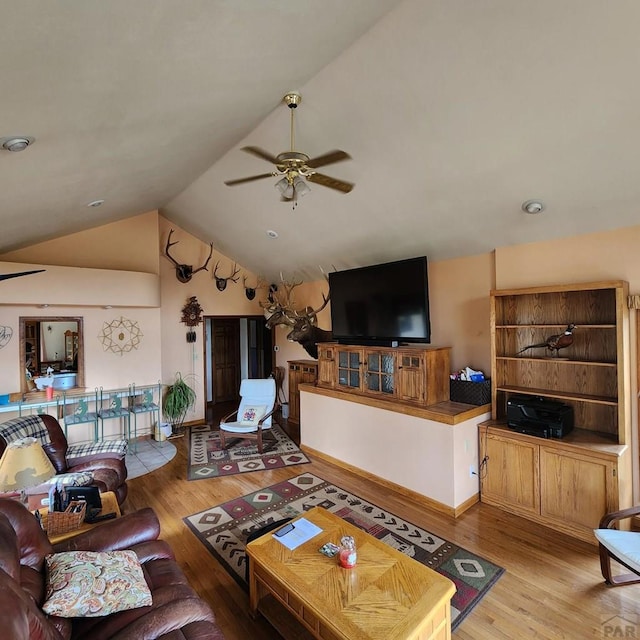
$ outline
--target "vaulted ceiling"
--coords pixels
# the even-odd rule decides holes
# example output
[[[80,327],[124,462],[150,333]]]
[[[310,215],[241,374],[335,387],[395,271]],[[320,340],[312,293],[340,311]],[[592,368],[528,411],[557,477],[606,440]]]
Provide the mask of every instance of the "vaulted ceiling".
[[[319,266],[342,268],[426,254],[431,260],[481,253],[500,246],[638,224],[640,129],[639,39],[640,5],[636,0],[539,0],[530,3],[507,0],[127,0],[0,0],[3,34],[0,40],[0,139],[14,135],[34,136],[34,144],[21,153],[0,152],[0,253],[154,209],[250,269],[273,278],[278,272],[315,280]],[[270,163],[240,150],[250,144],[275,154],[289,149],[289,112],[280,99],[292,88],[303,94],[296,116],[296,149],[314,157],[336,148],[350,153],[352,160],[321,168],[321,172],[356,184],[349,195],[315,184],[296,206],[280,200],[275,176],[229,188],[223,181],[272,171]],[[521,203],[530,198],[542,198],[547,209],[535,217],[521,212]],[[97,198],[106,200],[100,208],[86,207]]]

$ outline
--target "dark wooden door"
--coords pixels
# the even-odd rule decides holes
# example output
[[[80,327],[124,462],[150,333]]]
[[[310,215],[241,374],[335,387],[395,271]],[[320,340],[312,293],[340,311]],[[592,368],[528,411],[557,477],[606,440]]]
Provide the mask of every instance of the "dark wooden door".
[[[240,323],[238,319],[214,319],[213,324],[212,359],[213,389],[213,402],[217,403],[235,400],[239,398],[240,375]]]

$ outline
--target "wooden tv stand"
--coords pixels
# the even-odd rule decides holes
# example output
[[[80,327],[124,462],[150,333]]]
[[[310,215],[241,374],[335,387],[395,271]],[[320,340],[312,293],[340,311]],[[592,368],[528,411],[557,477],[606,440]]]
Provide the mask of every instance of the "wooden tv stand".
[[[318,348],[318,375],[317,386],[324,388],[424,407],[449,400],[450,347],[429,347],[422,345],[391,347],[344,345],[333,343],[319,343]]]

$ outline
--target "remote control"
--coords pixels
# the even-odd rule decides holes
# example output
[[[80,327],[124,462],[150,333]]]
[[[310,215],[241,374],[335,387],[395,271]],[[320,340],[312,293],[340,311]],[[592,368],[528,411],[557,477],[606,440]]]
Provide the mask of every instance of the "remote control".
[[[103,521],[116,518],[116,513],[114,512],[104,514],[95,516],[95,517],[88,519],[84,520],[89,524],[92,524]]]

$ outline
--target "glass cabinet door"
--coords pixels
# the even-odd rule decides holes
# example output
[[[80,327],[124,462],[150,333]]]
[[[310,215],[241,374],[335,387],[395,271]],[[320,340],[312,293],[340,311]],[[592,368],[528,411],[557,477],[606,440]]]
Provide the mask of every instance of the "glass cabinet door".
[[[354,389],[360,389],[362,377],[360,368],[361,366],[361,350],[354,351],[338,350],[338,385]]]
[[[387,395],[393,395],[395,391],[395,383],[394,379],[395,371],[395,356],[393,353],[381,352],[371,352],[367,354],[367,366],[365,376],[365,387],[368,391],[381,393]]]

